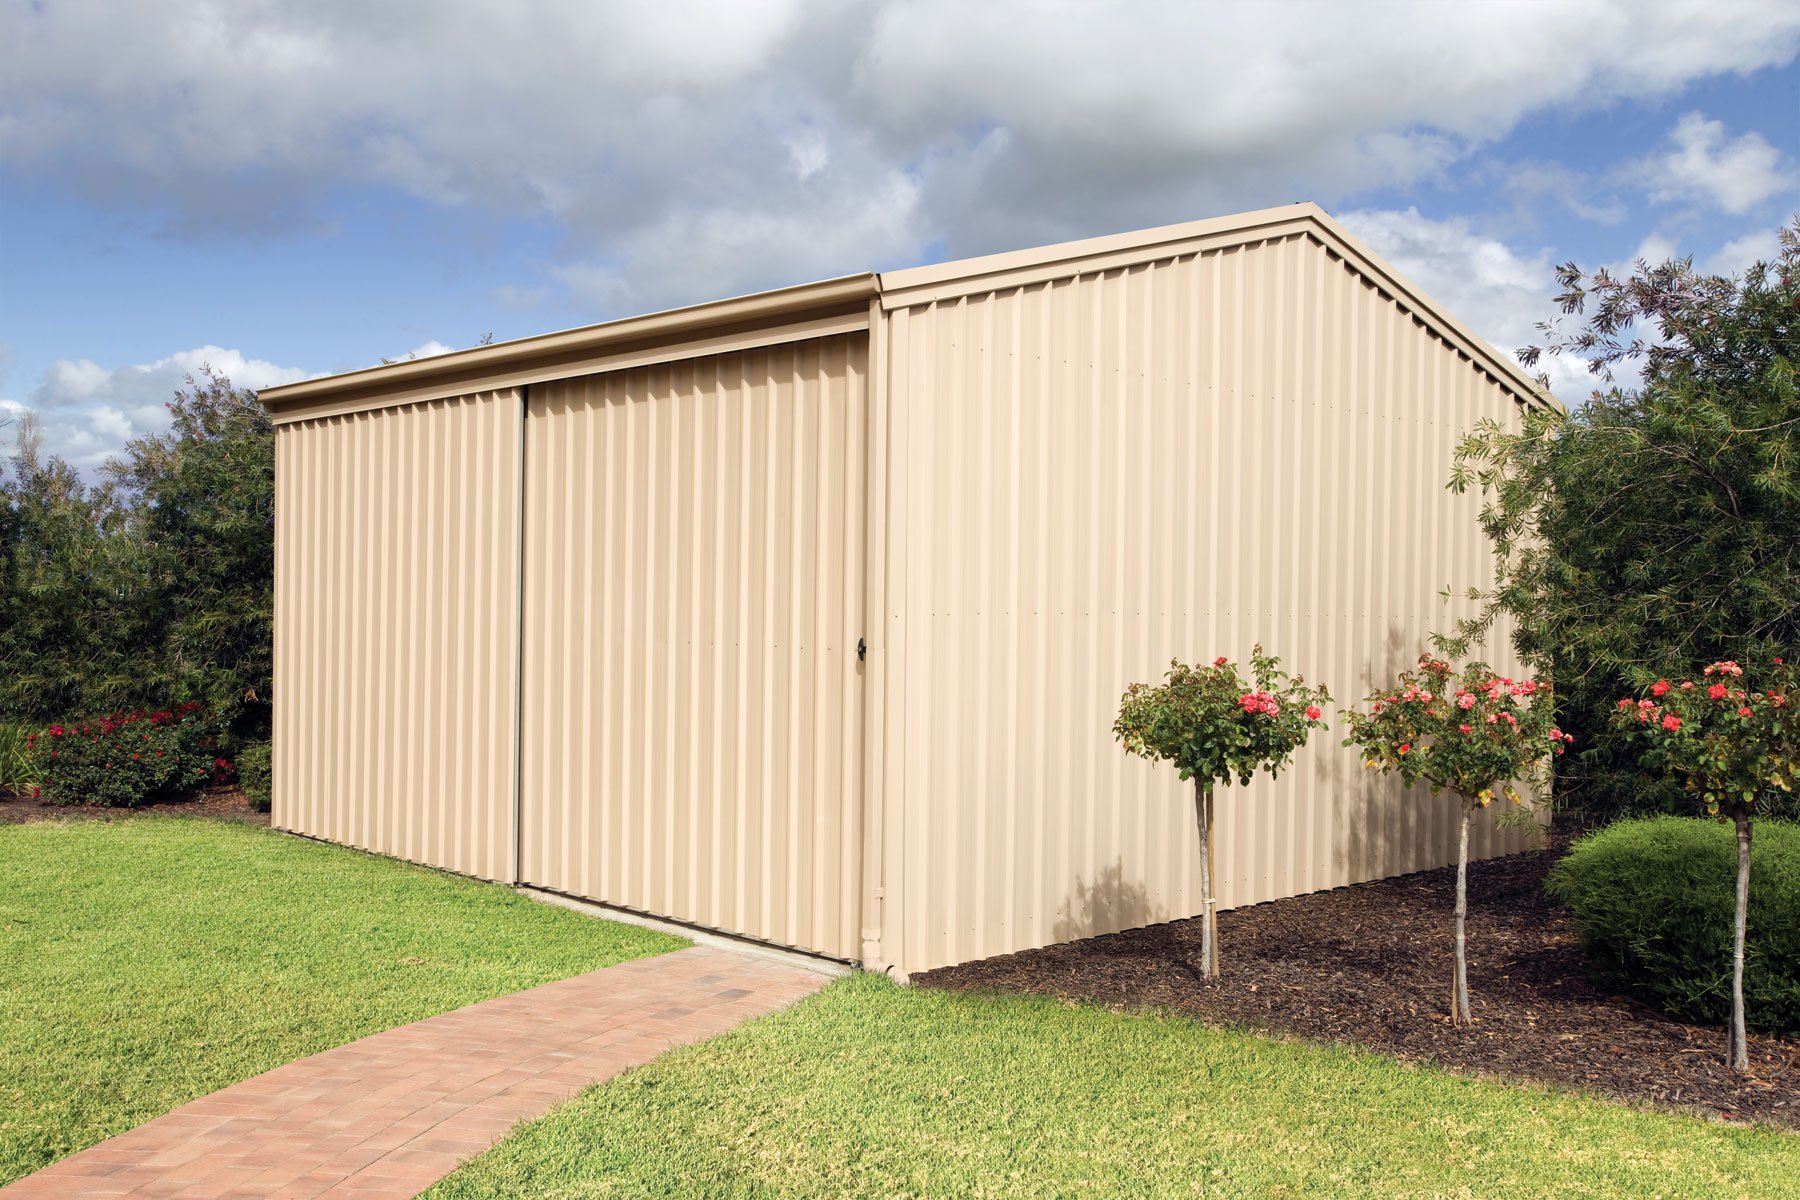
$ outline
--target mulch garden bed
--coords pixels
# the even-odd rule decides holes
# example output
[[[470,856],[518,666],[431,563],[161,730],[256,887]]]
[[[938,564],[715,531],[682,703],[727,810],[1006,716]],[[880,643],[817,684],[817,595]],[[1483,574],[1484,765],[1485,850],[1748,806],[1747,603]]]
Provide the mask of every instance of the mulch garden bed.
[[[267,826],[270,814],[254,810],[240,789],[234,786],[221,786],[204,789],[181,801],[151,805],[133,809],[110,808],[84,805],[58,806],[35,799],[0,792],[0,825],[63,819],[120,819],[144,815],[186,815],[238,821]]]
[[[1676,1022],[1630,999],[1609,995],[1587,982],[1568,915],[1544,895],[1541,881],[1567,839],[1551,850],[1470,864],[1469,978],[1476,1023],[1460,1031],[1447,1023],[1455,869],[1452,867],[1220,913],[1221,976],[1211,985],[1199,979],[1199,921],[1174,922],[931,971],[912,977],[918,985],[950,990],[1000,989],[1092,1002],[1116,1009],[1161,1009],[1223,1025],[1356,1045],[1400,1058],[1475,1073],[1541,1081],[1737,1120],[1760,1120],[1800,1130],[1800,1038],[1751,1035],[1751,1077],[1741,1081],[1727,1067],[1725,1030]]]

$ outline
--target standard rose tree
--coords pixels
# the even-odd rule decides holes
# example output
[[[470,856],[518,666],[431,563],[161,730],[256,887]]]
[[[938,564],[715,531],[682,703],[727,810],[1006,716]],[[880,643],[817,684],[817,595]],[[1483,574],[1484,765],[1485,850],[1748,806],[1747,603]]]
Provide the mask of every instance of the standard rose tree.
[[[1202,914],[1202,976],[1216,978],[1218,966],[1213,857],[1213,790],[1217,783],[1247,783],[1261,770],[1276,775],[1315,729],[1325,729],[1321,706],[1331,701],[1325,687],[1308,688],[1301,676],[1288,677],[1277,658],[1265,656],[1258,644],[1252,658],[1253,685],[1245,682],[1235,664],[1220,656],[1209,666],[1189,666],[1175,660],[1162,685],[1133,684],[1125,691],[1113,733],[1131,754],[1174,764],[1181,780],[1193,780],[1200,855]]]
[[[1777,656],[1759,683],[1746,681],[1745,672],[1736,661],[1720,661],[1707,666],[1700,681],[1656,681],[1645,699],[1619,699],[1614,717],[1617,726],[1647,745],[1645,761],[1683,779],[1688,792],[1705,805],[1708,813],[1733,822],[1739,843],[1734,928],[1730,1061],[1736,1072],[1749,1071],[1743,990],[1753,814],[1759,806],[1792,789],[1794,773],[1800,766],[1800,713],[1795,712],[1794,669]]]
[[[1470,663],[1458,676],[1448,663],[1424,654],[1415,668],[1401,673],[1392,687],[1374,693],[1365,701],[1370,711],[1350,711],[1344,716],[1350,733],[1344,744],[1361,748],[1366,767],[1399,774],[1407,786],[1425,782],[1434,796],[1448,790],[1459,798],[1461,811],[1455,915],[1455,956],[1451,1002],[1451,1023],[1461,1025],[1471,1021],[1466,966],[1467,861],[1470,822],[1474,812],[1502,794],[1518,806],[1524,802],[1514,785],[1541,771],[1552,752],[1560,756],[1572,739],[1553,726],[1553,696],[1549,682],[1500,676],[1482,663]]]

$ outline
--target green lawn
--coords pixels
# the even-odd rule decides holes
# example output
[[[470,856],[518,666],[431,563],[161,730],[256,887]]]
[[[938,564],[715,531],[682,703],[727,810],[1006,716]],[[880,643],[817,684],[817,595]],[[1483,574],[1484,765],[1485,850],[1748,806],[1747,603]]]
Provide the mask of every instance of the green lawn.
[[[671,937],[542,905],[498,887],[234,823],[167,817],[0,826],[0,1184],[212,1091],[301,1056],[462,1005],[685,944]]]
[[[1139,1197],[1779,1197],[1800,1195],[1800,1136],[1725,1126],[1562,1094],[1410,1068],[1374,1055],[1222,1032],[1175,1018],[1121,1015],[1047,1000],[902,991],[877,977],[842,980],[798,1007],[629,1073],[527,1126],[426,1194],[432,1200],[502,1197]]]

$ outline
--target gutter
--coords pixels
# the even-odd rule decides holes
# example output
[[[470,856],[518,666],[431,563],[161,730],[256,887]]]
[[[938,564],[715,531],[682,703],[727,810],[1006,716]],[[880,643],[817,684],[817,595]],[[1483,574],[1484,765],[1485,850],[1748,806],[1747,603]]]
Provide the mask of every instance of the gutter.
[[[865,273],[686,307],[279,386],[261,391],[260,399],[277,424],[478,392],[495,391],[572,376],[867,328],[868,300],[880,293],[877,275]]]

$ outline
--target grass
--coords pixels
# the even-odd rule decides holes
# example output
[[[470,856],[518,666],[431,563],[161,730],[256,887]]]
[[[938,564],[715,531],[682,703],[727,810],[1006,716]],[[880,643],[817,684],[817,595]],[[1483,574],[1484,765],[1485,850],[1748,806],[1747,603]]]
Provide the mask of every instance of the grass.
[[[0,1184],[172,1109],[186,1101],[296,1058],[468,1003],[680,946],[675,938],[542,905],[505,889],[243,825],[184,818],[138,818],[121,821],[44,822],[0,828]]]
[[[1800,1137],[1409,1067],[1375,1055],[1216,1030],[1175,1018],[1123,1015],[1036,998],[967,996],[899,989],[878,978],[855,976],[792,1009],[622,1076],[526,1126],[426,1194],[432,1200],[502,1197],[1103,1197],[1732,1197],[1800,1197]]]

